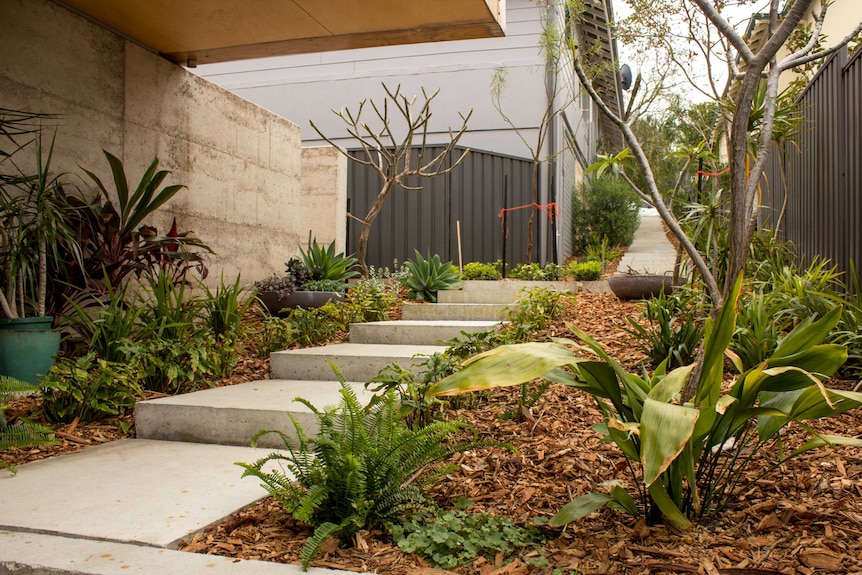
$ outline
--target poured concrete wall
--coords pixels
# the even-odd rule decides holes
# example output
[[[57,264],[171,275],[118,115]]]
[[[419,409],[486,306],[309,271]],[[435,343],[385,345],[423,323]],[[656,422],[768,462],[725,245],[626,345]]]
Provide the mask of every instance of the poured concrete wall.
[[[150,221],[164,232],[175,216],[180,230],[191,230],[217,252],[210,260],[211,280],[217,281],[223,269],[228,280],[241,270],[244,280],[255,280],[282,269],[284,261],[295,254],[311,228],[321,241],[341,238],[340,248],[344,246],[345,180],[336,173],[323,178],[319,173],[327,163],[336,169],[339,163],[332,153],[312,152],[311,185],[301,185],[302,161],[299,127],[191,73],[48,0],[0,0],[0,103],[1,107],[58,113],[54,168],[84,177],[81,167],[95,172],[104,180],[110,178],[102,148],[123,159],[132,186],[156,155],[162,168],[172,171],[165,184],[181,183],[187,186]],[[342,191],[326,188],[341,185]]]

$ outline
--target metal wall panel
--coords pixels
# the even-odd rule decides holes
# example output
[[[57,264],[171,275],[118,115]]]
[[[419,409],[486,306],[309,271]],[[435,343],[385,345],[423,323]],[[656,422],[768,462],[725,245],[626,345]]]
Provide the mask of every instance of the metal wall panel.
[[[460,166],[447,175],[434,178],[412,179],[406,183],[408,187],[422,186],[421,190],[397,188],[391,191],[371,229],[368,248],[367,263],[376,267],[391,267],[394,259],[401,263],[413,257],[416,248],[424,255],[437,254],[458,264],[457,222],[460,221],[463,262],[479,261],[490,262],[504,258],[504,232],[498,215],[504,206],[513,207],[530,203],[531,163],[526,160],[482,152],[472,151]],[[361,220],[367,213],[380,190],[380,179],[372,168],[350,162],[348,172],[348,211]],[[526,261],[528,209],[507,213],[506,261],[511,264]],[[348,217],[347,252],[357,251],[361,224]],[[426,158],[440,152],[443,148],[435,147],[426,152]],[[538,246],[537,241],[532,253],[535,262]],[[460,156],[460,149],[450,161]],[[537,221],[546,217],[539,213]]]
[[[788,189],[788,204],[787,213],[781,232],[783,238],[792,242],[806,263],[815,257],[828,258],[841,272],[848,272],[851,261],[862,264],[862,178],[860,174],[862,162],[862,60],[859,53],[848,63],[846,47],[827,61],[800,97],[799,104],[806,121],[797,151],[793,146],[785,146],[783,153],[787,163]],[[762,224],[773,227],[783,204],[784,193],[780,183],[779,150],[773,150],[764,173]]]

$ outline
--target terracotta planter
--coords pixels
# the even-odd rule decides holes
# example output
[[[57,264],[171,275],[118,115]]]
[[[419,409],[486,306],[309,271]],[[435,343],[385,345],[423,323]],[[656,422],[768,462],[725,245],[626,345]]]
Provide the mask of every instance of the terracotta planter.
[[[623,275],[614,275],[608,278],[608,283],[611,290],[618,298],[626,300],[651,298],[662,293],[668,294],[673,290],[672,280],[672,276],[668,275],[636,274],[625,274]]]
[[[258,297],[270,313],[274,315],[279,315],[283,314],[282,310],[287,310],[299,307],[304,308],[315,308],[320,307],[331,301],[340,301],[344,298],[343,294],[335,292],[325,292],[295,291],[279,299],[278,292],[259,292]]]

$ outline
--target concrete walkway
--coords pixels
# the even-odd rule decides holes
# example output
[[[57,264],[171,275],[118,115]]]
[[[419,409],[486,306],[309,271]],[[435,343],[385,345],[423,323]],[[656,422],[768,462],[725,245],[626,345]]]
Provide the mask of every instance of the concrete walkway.
[[[332,378],[325,359],[337,357],[349,381],[365,381],[371,358],[376,356],[408,367],[443,347],[435,344],[462,331],[488,331],[500,322],[506,302],[514,301],[521,287],[511,282],[467,282],[465,289],[441,293],[441,305],[405,304],[404,321],[357,325],[348,344],[273,354],[273,379],[231,387],[214,389],[138,404],[138,439],[123,440],[77,453],[22,465],[15,477],[0,469],[0,573],[71,574],[92,575],[206,573],[214,575],[299,575],[299,566],[233,559],[176,551],[179,541],[267,495],[254,478],[243,479],[235,462],[254,462],[276,445],[258,449],[245,448],[252,433],[260,429],[278,427],[285,431],[290,414],[302,421],[307,433],[314,433],[307,409],[292,400],[299,395],[318,407],[337,403],[337,381],[320,381],[321,375]],[[657,216],[646,214],[618,271],[672,272],[675,254]],[[576,282],[559,282],[555,289],[577,291],[586,287]],[[341,573],[327,569],[309,569],[313,575]],[[356,382],[357,393],[368,393]]]
[[[617,269],[616,276],[628,273],[643,273],[663,275],[672,274],[676,255],[676,250],[666,236],[662,221],[654,208],[641,209],[641,223],[635,234],[632,244],[623,256]]]

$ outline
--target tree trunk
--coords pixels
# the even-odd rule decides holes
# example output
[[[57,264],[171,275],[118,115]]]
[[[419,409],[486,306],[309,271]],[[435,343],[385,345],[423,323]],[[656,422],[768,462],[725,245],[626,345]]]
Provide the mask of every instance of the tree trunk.
[[[369,275],[368,267],[366,262],[367,248],[368,241],[372,224],[378,215],[386,198],[391,190],[393,185],[397,183],[395,180],[384,179],[384,183],[380,191],[377,196],[373,205],[364,218],[359,240],[357,254],[357,258],[362,277],[367,279]]]
[[[531,177],[531,192],[532,206],[530,206],[530,217],[528,223],[526,262],[528,264],[532,264],[533,236],[533,228],[537,210],[536,206],[538,203],[538,181],[540,162],[534,158]]]

